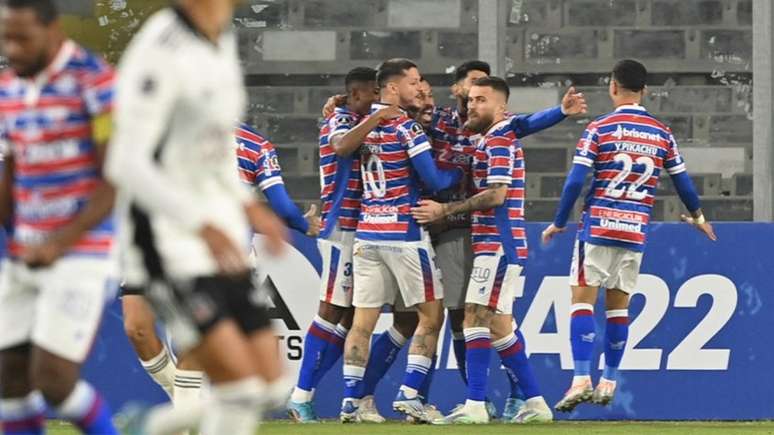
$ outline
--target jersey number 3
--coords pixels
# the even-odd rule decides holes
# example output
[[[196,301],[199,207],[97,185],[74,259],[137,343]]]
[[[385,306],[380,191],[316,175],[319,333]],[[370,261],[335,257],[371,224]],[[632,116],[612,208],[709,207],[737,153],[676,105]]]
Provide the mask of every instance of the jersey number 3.
[[[605,190],[605,194],[610,197],[618,199],[624,197],[628,199],[640,201],[646,197],[647,193],[643,190],[639,190],[646,181],[653,175],[654,169],[654,163],[651,158],[644,156],[638,157],[634,162],[629,154],[618,154],[613,158],[617,162],[621,162],[623,166],[620,171],[609,183]],[[646,170],[633,182],[627,186],[621,186],[632,172],[634,164],[644,165]]]

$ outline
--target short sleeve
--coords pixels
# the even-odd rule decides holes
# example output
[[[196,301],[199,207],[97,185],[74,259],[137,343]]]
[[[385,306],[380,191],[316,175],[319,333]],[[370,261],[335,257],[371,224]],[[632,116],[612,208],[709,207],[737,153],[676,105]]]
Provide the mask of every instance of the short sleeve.
[[[595,123],[590,123],[585,130],[581,138],[577,144],[575,154],[573,159],[573,163],[579,164],[590,167],[593,165],[598,153],[599,146],[598,139],[598,132]]]
[[[500,184],[510,185],[512,181],[512,176],[514,165],[515,156],[513,150],[512,141],[504,137],[493,137],[487,139],[486,145],[487,165],[487,185]]]
[[[116,75],[114,70],[111,66],[101,59],[96,59],[97,66],[96,70],[86,75],[82,93],[87,111],[94,119],[101,115],[108,114],[112,111],[114,100],[114,92]]]
[[[408,120],[398,126],[398,134],[402,144],[406,149],[410,158],[411,158],[423,152],[431,150],[431,146],[425,133],[421,125],[413,120]]]

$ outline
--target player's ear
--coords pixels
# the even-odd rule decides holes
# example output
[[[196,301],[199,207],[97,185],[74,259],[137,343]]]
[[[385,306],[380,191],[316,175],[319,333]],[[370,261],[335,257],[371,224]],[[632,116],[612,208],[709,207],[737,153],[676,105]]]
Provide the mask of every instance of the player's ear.
[[[450,87],[452,95],[456,97],[459,93],[460,89],[460,85],[457,83],[455,83],[450,86]]]

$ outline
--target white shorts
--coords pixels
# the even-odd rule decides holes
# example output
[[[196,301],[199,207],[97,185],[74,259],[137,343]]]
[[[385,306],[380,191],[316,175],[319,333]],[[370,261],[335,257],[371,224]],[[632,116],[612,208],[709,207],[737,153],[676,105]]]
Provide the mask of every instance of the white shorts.
[[[353,253],[354,273],[354,286],[353,303],[354,307],[377,308],[385,304],[393,304],[399,292],[407,308],[418,304],[443,299],[440,271],[436,268],[434,251],[428,237],[423,237],[422,241],[408,242],[395,242],[355,240]]]
[[[0,350],[30,342],[43,349],[69,361],[80,363],[87,357],[98,329],[107,298],[110,293],[111,264],[109,260],[85,257],[65,257],[55,262],[50,268],[31,269],[21,262],[9,259],[4,260],[0,277]]]
[[[515,264],[508,264],[507,258],[503,253],[501,248],[496,255],[476,255],[473,261],[473,268],[468,285],[465,303],[488,306],[498,314],[512,314],[513,304],[518,290],[523,287],[524,281],[521,276],[522,266]]]
[[[607,289],[617,289],[627,293],[633,292],[637,284],[643,253],[623,248],[590,244],[576,239],[570,273],[570,286],[603,287]]]
[[[450,229],[439,234],[434,247],[436,252],[437,264],[443,276],[444,298],[444,307],[451,310],[464,309],[467,288],[473,265],[473,255],[470,229]]]
[[[318,239],[318,246],[322,259],[320,300],[336,306],[347,308],[352,306],[353,267],[352,258],[352,252],[354,241],[354,232],[344,232],[335,230],[328,239]]]

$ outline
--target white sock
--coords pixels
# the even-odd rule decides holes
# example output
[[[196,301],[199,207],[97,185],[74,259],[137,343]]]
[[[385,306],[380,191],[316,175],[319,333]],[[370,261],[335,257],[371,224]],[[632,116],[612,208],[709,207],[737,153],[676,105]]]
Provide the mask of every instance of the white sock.
[[[303,403],[312,401],[314,394],[314,389],[310,391],[304,390],[298,387],[295,387],[291,395],[291,401],[298,403]]]
[[[238,381],[217,384],[213,384],[211,388],[211,395],[212,399],[202,421],[201,432],[207,434],[253,435],[258,427],[259,414],[256,409],[260,406],[263,387],[262,382],[256,377],[249,377]]]
[[[199,427],[202,420],[205,407],[204,403],[200,402],[190,406],[183,408],[176,407],[172,404],[168,403],[156,406],[150,412],[145,422],[144,431],[149,435],[167,435],[178,434],[183,431],[188,430],[193,430]]]
[[[572,384],[573,386],[592,381],[591,380],[591,377],[588,375],[581,375],[579,376],[575,376],[574,375]]]
[[[166,347],[163,347],[160,353],[147,361],[140,360],[141,364],[146,371],[152,378],[167,394],[171,398],[173,398],[174,390],[175,365],[173,360]]]
[[[176,369],[174,378],[173,403],[176,407],[186,407],[194,405],[202,400],[201,393],[204,373],[200,371]]]
[[[293,386],[293,382],[291,378],[286,376],[282,376],[270,383],[267,383],[263,394],[265,410],[269,412],[283,408],[286,405],[289,398],[291,389]]]

